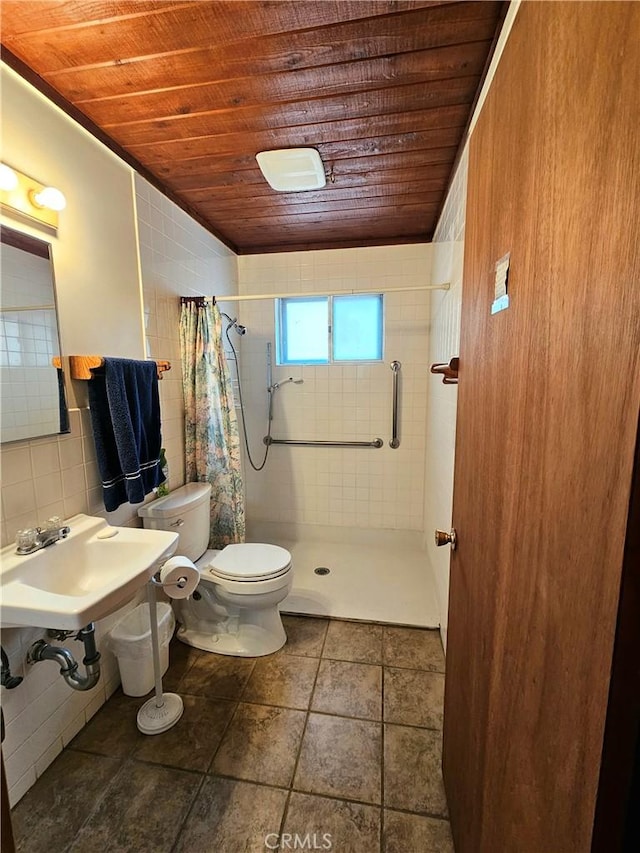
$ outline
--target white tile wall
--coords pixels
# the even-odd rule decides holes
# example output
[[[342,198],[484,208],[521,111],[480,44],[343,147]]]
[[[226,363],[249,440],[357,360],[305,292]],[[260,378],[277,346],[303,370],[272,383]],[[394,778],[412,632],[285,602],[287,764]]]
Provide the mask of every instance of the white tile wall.
[[[169,468],[169,486],[173,489],[185,482],[184,440],[184,415],[181,360],[179,338],[180,296],[210,295],[228,295],[237,292],[238,280],[236,255],[147,182],[136,174],[135,179],[137,215],[144,302],[144,314],[147,354],[150,358],[170,360],[173,368],[163,376],[160,386],[163,443]]]
[[[29,646],[46,633],[41,629],[3,629],[1,633],[2,646],[9,656],[13,674],[25,676],[24,682],[12,691],[2,688],[2,706],[7,726],[7,738],[3,746],[11,804],[17,802],[71,738],[117,687],[119,682],[116,662],[100,640],[120,614],[115,615],[97,625],[98,646],[103,655],[101,680],[93,690],[83,693],[71,690],[58,675],[59,667],[50,661],[27,667],[25,660]],[[67,519],[80,512],[106,517],[113,523],[138,526],[134,507],[127,505],[115,513],[105,513],[95,459],[95,451],[88,409],[70,409],[70,434],[4,445],[0,457],[2,481],[2,514],[1,537],[3,546],[14,541],[17,529],[34,526],[54,515]],[[82,646],[77,646],[78,655],[82,657]],[[69,642],[74,653],[76,644]]]
[[[450,549],[433,546],[433,531],[437,528],[448,530],[451,525],[452,511],[457,401],[457,389],[455,385],[443,385],[440,377],[430,376],[428,387],[427,427],[426,431],[424,529],[427,552],[436,583],[442,637],[445,648],[447,631]],[[449,281],[452,287],[447,291],[433,291],[431,297],[431,318],[429,348],[429,362],[448,362],[453,356],[459,356],[467,176],[468,168],[468,146],[461,159],[434,236],[431,279],[433,284]]]
[[[135,606],[137,599],[96,626],[97,643],[101,652],[101,676],[97,686],[86,692],[72,691],[59,675],[59,667],[55,662],[45,661],[30,666],[25,662],[28,650],[32,643],[46,635],[42,629],[2,629],[2,645],[9,657],[13,676],[23,676],[24,681],[14,690],[2,689],[2,707],[5,719],[6,733],[3,749],[10,803],[14,805],[113,692],[117,689],[120,681],[116,660],[105,644],[104,639],[106,633],[125,612]],[[82,660],[83,646],[70,639],[65,642],[77,659]]]
[[[266,342],[272,342],[275,381],[291,376],[304,378],[304,385],[284,385],[275,396],[272,435],[278,438],[322,440],[385,440],[382,450],[296,447],[272,447],[265,470],[257,475],[245,464],[248,522],[285,522],[360,528],[422,530],[426,400],[428,360],[429,292],[389,293],[385,298],[385,347],[383,363],[302,367],[275,367],[274,310],[273,300],[240,302],[240,319],[249,331],[242,341],[241,368],[250,442],[254,459],[260,462],[265,449],[261,441],[267,430]],[[243,256],[239,258],[241,293],[316,292],[370,288],[388,289],[429,284],[432,251],[429,244]],[[392,374],[389,365],[392,360],[402,361],[401,410],[401,447],[397,450],[390,450]]]

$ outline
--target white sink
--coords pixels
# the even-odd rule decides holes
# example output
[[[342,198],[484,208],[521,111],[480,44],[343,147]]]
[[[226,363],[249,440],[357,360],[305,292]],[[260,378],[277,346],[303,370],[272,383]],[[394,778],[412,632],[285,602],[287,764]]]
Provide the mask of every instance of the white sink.
[[[2,562],[0,569],[0,623],[3,628],[25,626],[74,630],[109,615],[127,602],[140,587],[157,571],[158,565],[175,552],[179,534],[162,531],[111,526],[102,518],[78,514],[66,522],[72,531],[66,538],[29,555],[15,554],[15,544],[1,550]]]

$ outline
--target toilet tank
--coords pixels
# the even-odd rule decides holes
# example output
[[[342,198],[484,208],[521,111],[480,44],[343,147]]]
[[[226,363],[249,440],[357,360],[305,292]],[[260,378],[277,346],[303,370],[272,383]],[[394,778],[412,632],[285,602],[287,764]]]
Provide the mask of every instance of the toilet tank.
[[[209,541],[210,519],[210,501],[211,485],[207,483],[188,483],[166,496],[146,504],[138,510],[138,514],[142,519],[144,528],[176,532],[180,535],[175,554],[185,556],[195,562],[207,549]]]

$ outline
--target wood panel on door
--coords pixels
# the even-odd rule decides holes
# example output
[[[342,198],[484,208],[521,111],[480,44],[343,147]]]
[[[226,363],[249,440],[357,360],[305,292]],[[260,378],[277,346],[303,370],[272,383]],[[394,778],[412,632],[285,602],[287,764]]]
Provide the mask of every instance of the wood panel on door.
[[[457,853],[576,853],[590,850],[606,713],[640,398],[640,246],[635,233],[640,214],[640,173],[638,160],[640,4],[523,3],[470,144],[453,519],[459,537],[458,551],[452,554],[443,765]],[[492,317],[494,264],[510,251],[510,308]]]

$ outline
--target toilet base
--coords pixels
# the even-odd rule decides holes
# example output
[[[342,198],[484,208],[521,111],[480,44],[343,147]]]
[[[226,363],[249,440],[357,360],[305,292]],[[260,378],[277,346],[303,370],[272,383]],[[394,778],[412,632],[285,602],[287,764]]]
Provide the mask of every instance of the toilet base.
[[[176,635],[181,642],[196,648],[206,651],[224,655],[246,657],[258,657],[272,654],[282,648],[286,642],[287,638],[278,613],[276,619],[268,626],[252,624],[240,624],[236,633],[220,633],[201,629],[205,626],[199,625],[200,630],[180,625]]]

